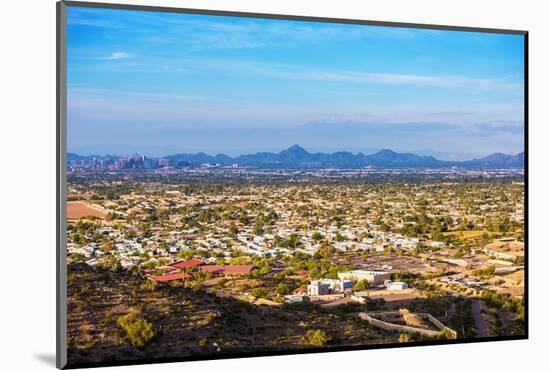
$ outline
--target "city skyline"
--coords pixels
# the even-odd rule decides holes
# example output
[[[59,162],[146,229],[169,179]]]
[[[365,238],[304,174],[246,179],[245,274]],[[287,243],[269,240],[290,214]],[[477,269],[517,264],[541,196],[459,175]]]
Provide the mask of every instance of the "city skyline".
[[[68,150],[83,154],[120,154],[138,152],[155,157],[182,152],[236,155],[264,151],[279,151],[297,142],[314,152],[344,151],[370,153],[383,148],[429,155],[439,154],[442,159],[469,159],[496,152],[511,154],[524,151],[523,100],[523,36],[450,31],[245,18],[70,7],[68,18]]]

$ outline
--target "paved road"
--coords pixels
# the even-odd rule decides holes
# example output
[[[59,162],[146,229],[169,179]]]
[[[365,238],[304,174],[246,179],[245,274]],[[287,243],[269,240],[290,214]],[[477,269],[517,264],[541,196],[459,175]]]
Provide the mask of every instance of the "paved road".
[[[475,299],[472,303],[472,314],[477,330],[476,337],[486,337],[490,336],[489,328],[481,313],[481,309],[486,309],[485,304],[481,301]]]

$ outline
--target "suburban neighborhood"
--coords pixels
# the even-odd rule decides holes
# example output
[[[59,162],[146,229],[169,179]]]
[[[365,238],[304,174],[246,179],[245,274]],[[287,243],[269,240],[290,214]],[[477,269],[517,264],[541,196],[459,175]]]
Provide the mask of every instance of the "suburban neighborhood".
[[[351,325],[364,327],[369,334],[353,339],[356,344],[458,339],[521,334],[523,330],[524,262],[524,232],[523,183],[517,179],[456,182],[445,178],[432,181],[411,180],[400,183],[312,181],[307,177],[294,174],[295,180],[271,184],[210,182],[217,169],[209,169],[206,183],[173,183],[145,173],[124,173],[98,176],[96,172],[76,172],[69,181],[67,211],[67,262],[81,272],[117,274],[123,286],[138,278],[137,296],[142,289],[146,305],[157,305],[145,296],[153,290],[167,296],[158,303],[179,298],[171,293],[175,287],[203,294],[200,301],[207,297],[244,304],[298,318],[306,314],[312,323],[335,314]],[[300,331],[300,336],[284,339],[265,334],[265,348],[294,348],[309,344],[308,336],[319,337],[319,345],[337,345],[346,335],[328,322]],[[76,313],[73,307],[82,307],[72,296],[69,301],[70,335],[75,355],[87,348],[81,330],[101,331],[82,312]],[[155,346],[160,330],[142,308],[138,315],[127,310],[125,314],[151,320],[151,332],[145,344],[133,348],[138,352],[145,346]],[[214,351],[243,350],[239,344],[222,346],[218,337]],[[119,307],[113,302],[105,302],[106,307]],[[165,323],[162,335],[168,335]],[[109,314],[113,321],[119,314]],[[115,322],[113,334],[119,332]]]

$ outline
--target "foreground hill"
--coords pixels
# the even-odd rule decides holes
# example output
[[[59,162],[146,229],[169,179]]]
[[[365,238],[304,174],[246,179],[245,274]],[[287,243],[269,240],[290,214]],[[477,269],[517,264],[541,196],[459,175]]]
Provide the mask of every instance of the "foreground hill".
[[[68,265],[68,364],[104,361],[179,357],[193,355],[201,355],[303,348],[307,347],[302,341],[308,330],[322,329],[328,336],[328,346],[380,343],[391,341],[395,342],[397,338],[393,333],[387,333],[371,327],[357,319],[357,314],[338,311],[325,312],[317,309],[291,310],[285,308],[255,305],[231,298],[222,298],[200,289],[185,288],[181,285],[165,286],[151,286],[144,277],[129,272],[104,270],[79,263]],[[145,346],[139,348],[132,344],[119,324],[121,318],[133,312],[139,312],[139,317],[152,325],[155,335]]]

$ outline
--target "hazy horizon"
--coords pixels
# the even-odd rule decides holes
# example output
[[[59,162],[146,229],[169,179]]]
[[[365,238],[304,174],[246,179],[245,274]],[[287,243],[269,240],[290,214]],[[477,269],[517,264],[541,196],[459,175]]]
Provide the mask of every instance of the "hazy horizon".
[[[241,155],[257,154],[262,152],[279,153],[293,147],[297,146],[312,154],[322,153],[325,154],[333,154],[339,152],[349,152],[355,155],[360,154],[369,155],[377,153],[383,150],[389,150],[400,154],[409,153],[424,156],[432,156],[439,160],[457,161],[461,161],[481,158],[470,153],[435,152],[428,149],[424,150],[408,151],[398,151],[388,148],[370,149],[366,151],[362,150],[341,150],[327,151],[311,149],[306,148],[299,144],[290,145],[292,146],[270,150],[260,150],[252,152],[233,153],[235,154],[220,152],[207,152],[203,150],[169,152],[159,155],[150,154],[142,151],[126,152],[81,152],[67,151],[70,153],[85,156],[105,156],[130,157],[137,154],[152,158],[160,158],[172,155],[181,154],[197,154],[202,153],[210,156],[225,155],[235,158]],[[501,154],[515,155],[523,152],[512,152],[508,153],[496,152],[487,154],[503,153]]]
[[[470,159],[497,152],[515,154],[524,150],[524,71],[523,36],[481,33],[214,16],[72,7],[68,7],[68,151],[85,155],[140,153],[157,157],[178,153],[221,153],[233,156],[264,151],[279,152],[297,143],[310,152],[332,153],[338,151],[372,153],[386,147],[392,150],[433,156],[439,159]]]

